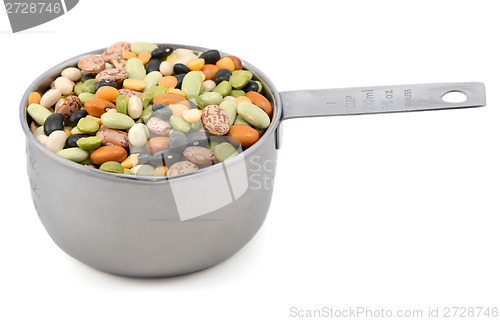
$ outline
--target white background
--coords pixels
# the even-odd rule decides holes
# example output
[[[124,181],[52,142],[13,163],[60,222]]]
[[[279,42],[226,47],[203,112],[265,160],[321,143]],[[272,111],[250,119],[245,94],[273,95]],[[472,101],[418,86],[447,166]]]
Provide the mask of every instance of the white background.
[[[291,320],[290,307],[302,309],[365,307],[373,309],[422,309],[452,306],[500,306],[499,211],[500,118],[499,25],[496,1],[313,1],[296,2],[290,1],[81,1],[74,9],[62,17],[25,32],[12,35],[3,7],[0,19],[1,154],[2,184],[0,226],[0,320]],[[287,120],[284,130],[284,144],[280,151],[273,201],[264,226],[247,246],[230,259],[217,266],[191,275],[166,279],[144,280],[112,276],[89,268],[66,255],[53,243],[40,223],[33,206],[25,168],[24,139],[17,116],[20,98],[33,79],[63,59],[122,40],[182,43],[215,48],[242,57],[266,73],[280,90],[307,89],[436,82],[483,81],[487,86],[488,106],[484,108],[416,113]]]

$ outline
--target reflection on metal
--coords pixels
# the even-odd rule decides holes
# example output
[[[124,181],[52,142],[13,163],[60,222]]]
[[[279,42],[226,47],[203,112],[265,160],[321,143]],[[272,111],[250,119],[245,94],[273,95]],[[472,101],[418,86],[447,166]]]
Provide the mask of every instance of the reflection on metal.
[[[173,180],[169,182],[181,221],[195,218],[222,208],[231,203],[243,195],[248,188],[248,176],[243,153],[242,155],[243,159],[229,166],[223,163],[217,170],[197,175],[193,175],[182,180]],[[241,146],[237,152],[242,153]]]

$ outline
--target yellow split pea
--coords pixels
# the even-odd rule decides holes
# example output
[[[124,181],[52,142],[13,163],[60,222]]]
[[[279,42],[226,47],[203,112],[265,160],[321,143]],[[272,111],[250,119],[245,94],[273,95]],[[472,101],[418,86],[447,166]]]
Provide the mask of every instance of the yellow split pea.
[[[182,113],[182,117],[187,121],[191,123],[193,123],[201,119],[202,111],[198,109],[188,109],[190,110],[186,110]]]
[[[146,87],[146,82],[142,80],[134,79],[125,79],[123,82],[123,88],[124,88],[137,91],[141,91],[145,89]]]

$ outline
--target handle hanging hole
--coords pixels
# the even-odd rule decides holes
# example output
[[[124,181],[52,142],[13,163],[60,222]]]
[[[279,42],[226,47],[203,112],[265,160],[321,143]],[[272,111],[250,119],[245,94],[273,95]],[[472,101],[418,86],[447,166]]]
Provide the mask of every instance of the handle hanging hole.
[[[467,95],[464,93],[460,91],[450,91],[446,93],[440,98],[444,101],[450,103],[462,103],[466,101],[467,99]]]

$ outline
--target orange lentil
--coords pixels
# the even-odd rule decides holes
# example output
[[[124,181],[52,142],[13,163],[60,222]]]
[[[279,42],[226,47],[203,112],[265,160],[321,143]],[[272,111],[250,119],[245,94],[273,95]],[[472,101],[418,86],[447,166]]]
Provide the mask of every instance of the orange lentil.
[[[67,128],[64,128],[63,131],[69,136],[73,135],[71,134],[71,130]]]
[[[175,61],[180,58],[180,56],[176,54],[172,54],[168,56],[166,60],[167,61],[173,64],[175,64]]]
[[[129,169],[133,167],[138,164],[138,154],[130,154],[121,164],[123,168],[125,168]]]
[[[198,59],[193,59],[188,62],[187,62],[186,66],[192,71],[198,71],[202,69],[205,63],[205,60],[202,58],[196,58]]]
[[[146,88],[146,84],[145,81],[136,79],[125,79],[122,84],[123,88],[139,91],[141,91],[145,89]]]
[[[95,94],[97,99],[98,98],[103,99],[108,101],[111,102],[115,102],[117,97],[119,96],[119,92],[116,88],[109,86],[103,86],[99,88]]]
[[[168,170],[167,166],[157,166],[154,171],[153,176],[167,176],[167,172]]]
[[[28,105],[32,103],[40,104],[41,97],[40,93],[36,92],[32,92],[29,94],[28,101]]]
[[[224,69],[229,69],[232,73],[235,69],[235,66],[231,58],[227,57],[224,57],[222,58],[216,62],[216,66],[220,68],[221,69],[226,68]]]
[[[152,57],[150,53],[146,52],[144,52],[140,53],[137,57],[145,66],[148,63],[151,58]]]
[[[234,101],[234,102],[237,106],[239,103],[244,101],[247,102],[251,103],[251,99],[245,96],[239,96],[241,97],[237,97]]]
[[[169,88],[175,88],[177,84],[177,79],[173,76],[164,76],[166,77],[162,77],[159,82],[159,85],[162,86]]]
[[[182,119],[184,111],[190,110],[189,109],[189,108],[183,104],[177,103],[178,104],[173,104],[169,105],[169,107],[172,111],[174,116],[181,117]]]
[[[127,60],[131,58],[137,58],[137,55],[134,53],[130,51],[123,51],[122,53],[122,57]]]

